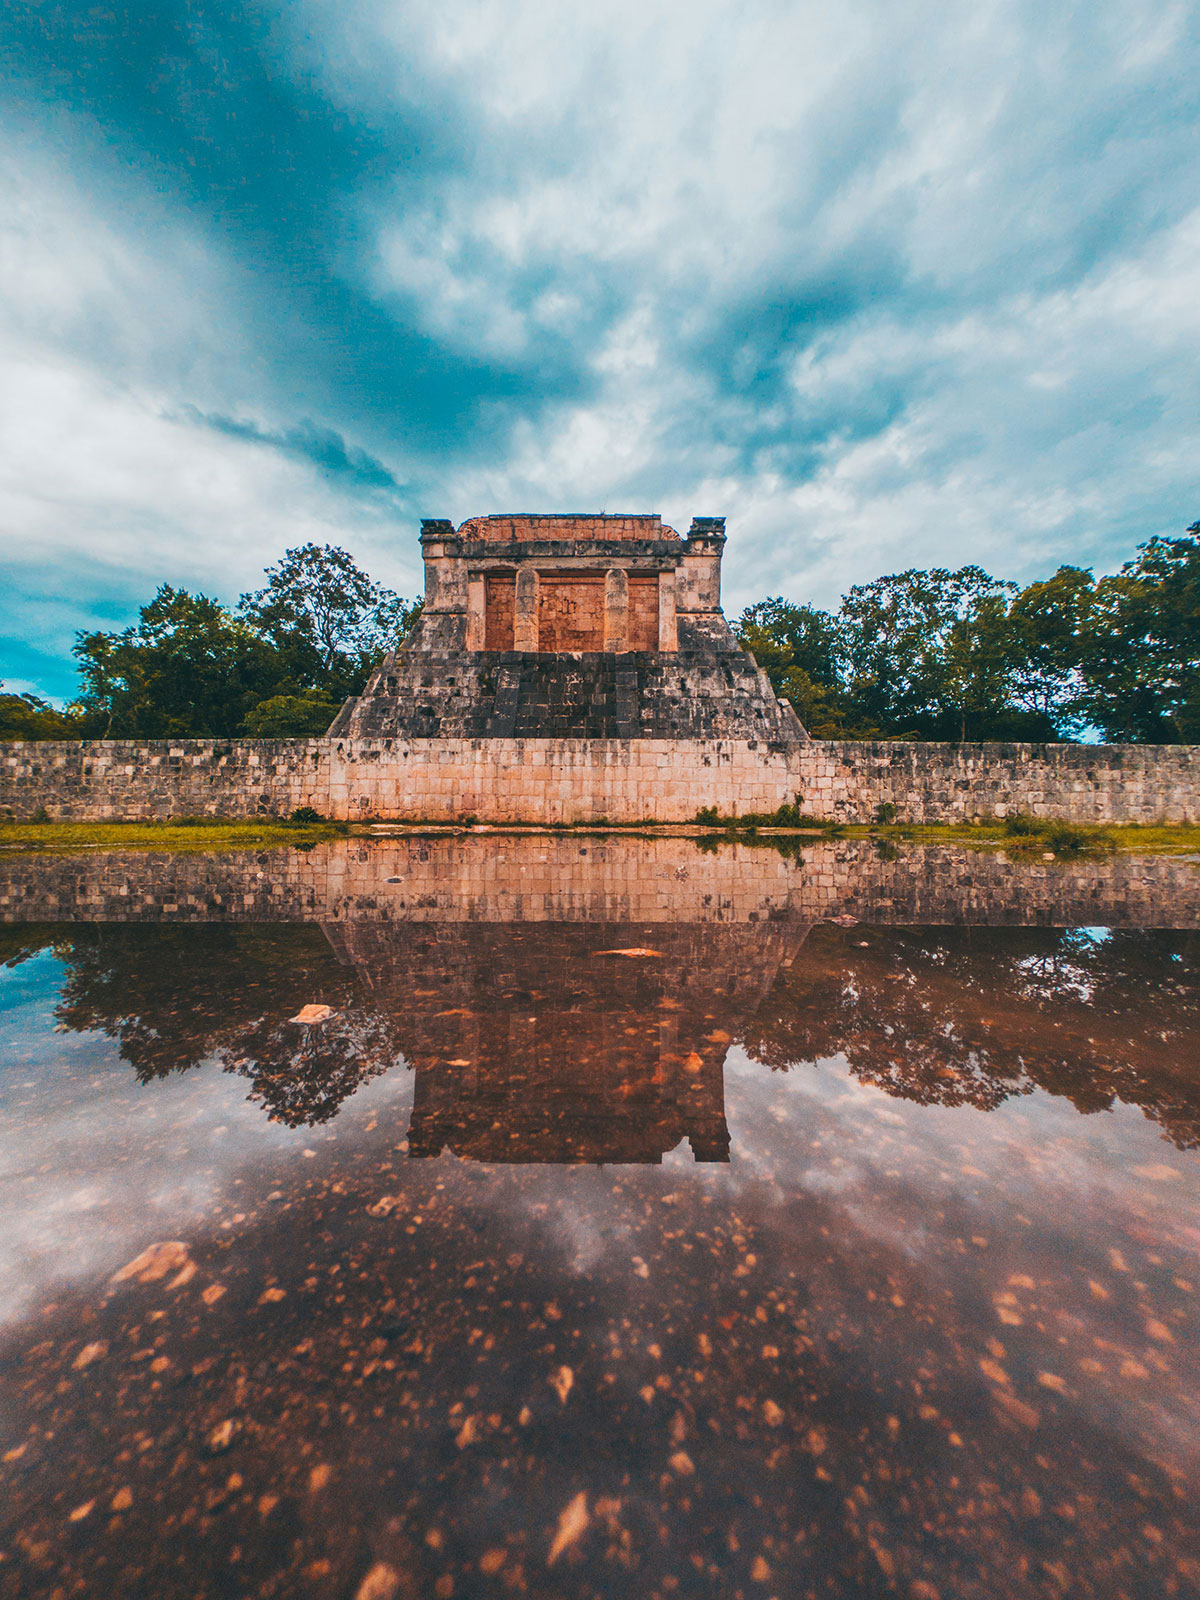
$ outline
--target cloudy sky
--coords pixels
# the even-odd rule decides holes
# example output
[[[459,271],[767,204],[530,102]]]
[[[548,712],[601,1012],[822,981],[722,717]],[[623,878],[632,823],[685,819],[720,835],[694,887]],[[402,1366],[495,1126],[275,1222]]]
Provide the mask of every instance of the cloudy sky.
[[[284,548],[309,539],[338,542],[402,593],[418,592],[417,520],[504,510],[655,510],[684,525],[693,514],[728,516],[727,610],[770,592],[831,604],[848,585],[908,566],[975,560],[1003,576],[1034,577],[1067,560],[1112,569],[1150,534],[1179,531],[1200,515],[1200,34],[1195,7],[1166,0],[839,0],[593,0],[586,8],[553,0],[296,0],[268,6],[252,0],[6,0],[0,32],[0,520],[6,590],[0,670],[11,684],[69,694],[73,630],[126,623],[162,580],[235,599]]]

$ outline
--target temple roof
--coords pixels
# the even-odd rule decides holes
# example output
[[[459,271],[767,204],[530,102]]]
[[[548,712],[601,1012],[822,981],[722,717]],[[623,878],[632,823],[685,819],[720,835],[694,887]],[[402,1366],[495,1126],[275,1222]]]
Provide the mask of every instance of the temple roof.
[[[676,540],[679,536],[675,529],[663,523],[660,514],[555,513],[551,514],[498,514],[471,518],[463,522],[457,531],[459,538],[475,541],[515,541]]]

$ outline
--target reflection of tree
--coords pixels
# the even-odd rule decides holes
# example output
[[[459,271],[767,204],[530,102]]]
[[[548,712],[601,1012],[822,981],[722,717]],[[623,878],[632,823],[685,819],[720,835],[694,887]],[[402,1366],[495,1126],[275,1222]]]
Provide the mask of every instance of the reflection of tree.
[[[212,1059],[251,1080],[251,1097],[288,1125],[327,1121],[361,1084],[390,1067],[398,1052],[391,1019],[361,1004],[355,974],[339,963],[318,926],[162,926],[90,924],[24,931],[10,958],[18,961],[49,947],[68,965],[55,1016],[74,1031],[99,1030],[111,1036],[144,1083]],[[331,1005],[337,1016],[313,1028],[287,1021],[311,1000]]]
[[[1125,930],[1097,936],[1086,930],[953,928],[847,931],[825,926],[810,935],[803,961],[781,976],[746,1031],[745,1046],[758,1060],[780,1069],[842,1053],[856,1076],[894,1094],[926,1104],[992,1106],[1037,1087],[1065,1097],[1083,1113],[1106,1109],[1118,1100],[1142,1106],[1182,1148],[1200,1144],[1200,1084],[1189,1064],[1200,1058],[1200,938],[1193,932]]]
[[[395,1061],[399,1051],[391,1018],[375,1011],[353,1010],[314,1027],[293,1023],[266,1023],[241,1035],[232,1046],[222,1046],[217,1054],[228,1070],[238,1071],[251,1078],[251,1098],[262,1103],[273,1119],[291,1126],[322,1123],[334,1118],[343,1103],[367,1081],[385,1072]]]
[[[806,941],[778,925],[406,925],[358,923],[342,925],[81,925],[3,929],[0,957],[14,963],[49,949],[67,965],[57,1019],[76,1030],[97,1029],[111,1036],[144,1082],[214,1059],[249,1080],[251,1096],[288,1125],[328,1121],[355,1090],[404,1055],[420,1069],[413,1136],[489,1159],[611,1159],[618,1144],[630,1159],[654,1159],[686,1133],[719,1154],[725,1146],[719,1075],[729,1037],[741,1037],[755,1058],[777,1069],[842,1054],[860,1080],[919,1103],[987,1109],[1038,1086],[1091,1113],[1120,1101],[1141,1106],[1181,1147],[1200,1146],[1200,1086],[1192,1066],[1200,1057],[1200,934],[1136,929],[1108,934],[1033,928],[815,928]],[[333,1006],[336,1016],[311,1028],[288,1020],[312,1000]],[[603,953],[619,945],[652,946],[659,956],[633,961]]]

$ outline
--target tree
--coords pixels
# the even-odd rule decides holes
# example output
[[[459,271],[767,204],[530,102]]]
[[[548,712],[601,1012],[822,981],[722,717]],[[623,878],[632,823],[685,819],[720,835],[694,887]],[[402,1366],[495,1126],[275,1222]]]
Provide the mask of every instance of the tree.
[[[753,604],[743,612],[734,629],[741,645],[752,653],[778,695],[790,702],[806,729],[817,738],[876,737],[880,730],[856,721],[841,687],[840,644],[837,618],[817,608],[774,597]]]
[[[1007,625],[1008,600],[1017,587],[972,565],[957,569],[910,569],[850,589],[839,611],[839,637],[847,693],[858,715],[883,728],[887,734],[944,738],[982,737],[1008,706],[1008,686],[1012,671],[1011,641]]]
[[[1081,732],[1086,721],[1081,669],[1095,603],[1095,587],[1091,570],[1062,565],[1051,578],[1030,584],[1017,595],[1010,610],[1016,656],[1012,690],[1016,704],[1024,712],[1042,717],[1057,729],[1058,735]]]
[[[0,740],[29,741],[79,738],[85,736],[86,719],[80,707],[72,705],[62,712],[43,699],[31,693],[5,693],[0,683]]]
[[[239,731],[244,717],[260,700],[288,689],[287,664],[271,643],[226,610],[219,601],[164,585],[140,612],[138,623],[119,632],[80,634],[74,649],[83,685],[81,703],[89,712],[96,737],[230,737]]]
[[[1109,739],[1119,741],[1176,743],[1200,740],[1200,523],[1193,523],[1182,538],[1154,538],[1139,547],[1136,556],[1116,574],[1099,579],[1082,644],[1083,703],[1091,720]]]
[[[254,737],[277,738],[294,738],[317,737],[325,733],[339,710],[339,705],[313,691],[305,696],[279,695],[260,701],[246,716],[243,723],[245,733]]]
[[[421,609],[373,581],[342,548],[309,544],[289,550],[268,573],[265,587],[240,599],[238,613],[245,622],[270,641],[287,658],[297,680],[307,688],[323,690],[339,701],[360,688],[380,656],[400,642]]]

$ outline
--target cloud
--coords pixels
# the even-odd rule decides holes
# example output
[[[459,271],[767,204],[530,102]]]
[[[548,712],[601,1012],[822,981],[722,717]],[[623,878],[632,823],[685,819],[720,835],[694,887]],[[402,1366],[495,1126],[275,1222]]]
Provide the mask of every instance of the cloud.
[[[59,592],[77,617],[133,602],[158,580],[206,582],[231,595],[286,544],[329,536],[411,592],[418,516],[605,504],[730,517],[730,603],[773,590],[831,603],[850,584],[911,562],[974,560],[1010,576],[1033,576],[1066,559],[1114,566],[1141,540],[1196,517],[1196,45],[1187,7],[1169,0],[1111,0],[1055,13],[1021,0],[949,11],[926,0],[827,7],[762,0],[734,9],[715,0],[606,0],[562,14],[527,0],[458,0],[439,8],[305,0],[293,7],[153,0],[136,14],[19,3],[10,9],[4,326],[0,341],[18,434],[5,466],[0,526],[27,593]],[[62,641],[32,598],[22,615],[52,657]]]
[[[364,450],[351,446],[335,429],[318,427],[309,419],[302,419],[299,424],[280,430],[271,430],[253,422],[219,415],[206,415],[189,406],[184,414],[194,420],[230,437],[255,442],[312,463],[331,479],[346,479],[358,489],[400,491],[402,486],[384,464]]]

